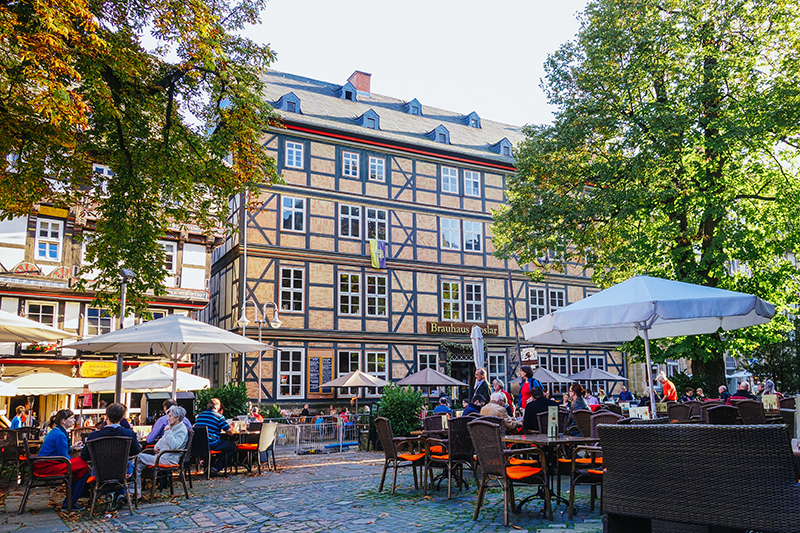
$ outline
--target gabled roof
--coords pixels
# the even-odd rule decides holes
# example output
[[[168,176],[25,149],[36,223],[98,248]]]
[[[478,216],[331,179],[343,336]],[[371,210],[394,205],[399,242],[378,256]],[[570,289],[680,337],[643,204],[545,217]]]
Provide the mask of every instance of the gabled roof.
[[[360,94],[355,102],[342,99],[342,84],[330,83],[285,73],[272,71],[263,76],[266,85],[263,97],[274,106],[284,94],[291,92],[301,101],[303,115],[277,110],[287,124],[295,124],[341,131],[359,135],[367,133],[373,138],[390,143],[412,144],[434,151],[444,151],[513,165],[513,158],[500,154],[495,147],[503,138],[515,144],[523,139],[522,128],[480,118],[480,128],[471,127],[465,124],[465,114],[425,106],[422,116],[412,115],[407,112],[408,101],[372,93],[368,96]],[[380,116],[380,130],[369,130],[360,125],[360,118],[371,109]],[[446,145],[436,142],[428,135],[440,125],[445,127],[450,134],[450,143]]]

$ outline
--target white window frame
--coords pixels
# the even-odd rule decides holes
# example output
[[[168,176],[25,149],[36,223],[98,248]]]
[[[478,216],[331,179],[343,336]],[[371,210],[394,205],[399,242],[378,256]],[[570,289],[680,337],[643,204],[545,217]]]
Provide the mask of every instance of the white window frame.
[[[566,293],[565,289],[548,289],[549,302],[549,306],[550,312],[554,312],[557,310],[566,306]]]
[[[361,213],[362,207],[353,205],[343,204],[339,204],[339,235],[341,238],[356,239],[361,239]]]
[[[545,288],[539,287],[529,287],[529,306],[530,322],[544,316],[547,314],[547,292]]]
[[[54,327],[57,327],[58,315],[58,305],[56,302],[38,301],[26,301],[26,317],[31,320]],[[41,319],[45,316],[49,316],[49,314],[41,312],[43,306],[48,306],[52,307],[52,321],[48,322]],[[34,314],[31,309],[31,306],[39,306],[39,312]]]
[[[367,317],[383,318],[388,316],[388,276],[372,274],[367,274],[365,286],[366,296],[366,305],[365,309]]]
[[[359,177],[359,166],[360,156],[357,152],[342,151],[342,175],[348,177]]]
[[[464,316],[465,322],[475,322],[482,323],[484,320],[484,287],[482,283],[464,282]]]
[[[367,231],[367,239],[374,239],[388,241],[388,210],[366,207],[366,219],[365,224]],[[381,230],[383,230],[383,238],[380,237]]]
[[[281,230],[286,231],[301,233],[305,232],[305,224],[307,199],[298,197],[288,196],[283,196],[281,200]],[[297,213],[300,213],[300,229],[297,228]],[[287,225],[287,214],[291,216],[288,220],[292,221]]]
[[[389,356],[387,351],[365,351],[365,373],[387,381],[389,380],[389,374],[388,372],[389,364],[388,360]],[[383,391],[383,387],[366,387],[366,397],[376,397],[382,395]]]
[[[301,143],[286,141],[285,148],[285,167],[292,168],[301,169],[303,168],[304,150],[304,145]]]
[[[418,371],[421,371],[427,368],[430,368],[438,371],[438,362],[439,354],[436,352],[418,352]]]
[[[570,373],[567,375],[571,375],[586,370],[588,367],[588,359],[586,355],[574,354],[570,354]]]
[[[279,348],[277,356],[278,375],[277,392],[278,399],[304,398],[305,382],[304,384],[305,372],[305,350],[301,348]],[[296,394],[292,394],[292,388],[296,388]],[[299,370],[295,367],[299,366]]]
[[[37,218],[36,228],[35,249],[34,255],[36,260],[59,262],[62,260],[62,253],[64,233],[64,221],[42,218]],[[51,251],[55,249],[55,257],[51,257]],[[54,237],[52,233],[55,228],[58,234]],[[41,253],[40,246],[44,247],[43,253]],[[43,230],[45,233],[44,237],[42,234]]]
[[[353,350],[339,350],[337,353],[337,359],[336,363],[339,376],[345,375],[359,369],[361,352]],[[338,397],[353,397],[358,395],[358,388],[354,387],[348,387],[339,389]],[[342,361],[343,356],[347,356],[347,360],[344,365]]]
[[[460,221],[456,219],[444,218],[440,218],[440,245],[442,250],[460,250],[461,244],[461,240]]]
[[[149,309],[152,316],[152,318],[148,320],[140,317],[139,319],[139,323],[142,323],[163,318],[169,315],[168,311],[164,309]]]
[[[481,193],[480,172],[467,170],[464,170],[464,191],[465,195],[475,197],[480,197]]]
[[[563,375],[568,375],[568,371],[569,357],[566,355],[551,355],[550,362],[550,370]],[[550,385],[551,389],[550,390],[557,393],[566,393],[570,384],[561,384],[555,383]]]
[[[369,179],[373,181],[385,182],[385,159],[380,157],[370,156],[369,159]]]
[[[589,355],[588,357],[589,363],[589,367],[593,367],[597,368],[601,370],[606,370],[606,361],[605,356],[596,354],[594,355]]]
[[[461,297],[461,283],[456,281],[441,281],[441,301],[442,305],[441,314],[443,321],[459,322],[462,320]],[[455,297],[453,294],[455,291]]]
[[[177,250],[176,243],[163,241],[157,241],[164,249],[165,253],[165,257],[164,268],[168,273],[173,274],[176,272]]]
[[[448,193],[457,194],[459,193],[459,173],[457,168],[453,167],[441,166],[441,190]]]
[[[505,384],[505,390],[509,390],[509,384],[505,383],[506,377],[506,354],[502,352],[487,352],[487,365],[486,369],[487,373],[487,382],[491,392],[492,388],[493,379],[500,379]]]
[[[483,223],[474,221],[463,221],[464,245],[464,251],[482,252],[483,232]]]
[[[102,308],[94,308],[88,307],[86,312],[85,329],[85,336],[96,336],[115,331],[117,323],[117,321],[108,309]],[[102,322],[107,318],[109,321],[109,325],[104,327]],[[97,331],[94,333],[91,332],[93,328]],[[92,324],[95,320],[96,324]]]
[[[338,288],[339,294],[337,311],[340,316],[361,316],[362,311],[361,292],[361,285],[362,275],[358,273],[341,272],[339,275]]]
[[[304,311],[304,296],[305,272],[302,268],[290,267],[281,267],[281,272],[280,303],[282,312],[296,312],[300,313]],[[299,279],[300,287],[296,286]]]

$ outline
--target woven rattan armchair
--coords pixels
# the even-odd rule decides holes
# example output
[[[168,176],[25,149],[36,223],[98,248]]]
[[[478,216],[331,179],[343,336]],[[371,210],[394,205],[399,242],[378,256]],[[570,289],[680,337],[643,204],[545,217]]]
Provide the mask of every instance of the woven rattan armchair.
[[[597,446],[577,446],[572,450],[570,476],[570,492],[568,518],[572,520],[574,513],[576,486],[581,485],[588,485],[591,487],[590,492],[590,510],[594,510],[595,502],[597,498],[597,488],[602,485],[603,473],[602,448]],[[601,513],[602,511],[602,491],[601,489]]]
[[[784,428],[779,425],[747,426],[712,426],[696,424],[670,424],[655,426],[599,426],[599,434],[606,468],[603,481],[604,531],[608,533],[629,533],[643,531],[720,531],[742,533],[749,530],[763,533],[800,532],[800,488],[793,466],[791,445]],[[737,478],[759,482],[738,484],[733,492],[719,488],[730,485],[731,465],[735,465]],[[687,497],[687,482],[691,482],[691,497]]]
[[[569,411],[558,410],[558,424],[557,433],[564,433],[566,429],[566,426],[569,415]],[[548,419],[549,413],[547,412],[537,414],[537,417],[539,425],[539,433],[546,433],[548,425],[549,420]]]
[[[690,417],[691,406],[685,404],[677,403],[669,403],[667,407],[667,417],[671,421],[688,421]]]
[[[781,409],[795,409],[796,407],[796,399],[793,397],[787,397],[780,400],[780,405]]]
[[[757,400],[745,400],[743,401],[737,402],[736,407],[738,410],[743,424],[748,425],[766,424],[766,417],[764,408],[762,402]]]
[[[32,489],[38,485],[43,486],[49,485],[53,483],[64,483],[66,487],[66,499],[68,506],[68,512],[72,512],[72,470],[70,458],[59,456],[37,456],[31,454],[27,438],[27,435],[23,435],[23,446],[30,475],[23,496],[19,509],[18,514],[24,513],[28,498]],[[64,463],[66,467],[65,473],[56,475],[43,475],[35,473],[35,464],[43,461],[57,463]]]
[[[732,425],[736,424],[737,419],[739,412],[736,407],[725,405],[717,405],[706,410],[707,422],[712,425]]]
[[[669,424],[669,418],[665,417],[660,417],[651,419],[643,418],[639,418],[634,417],[630,418],[624,418],[618,421],[618,425],[650,425]]]
[[[544,504],[548,518],[552,521],[552,511],[548,481],[545,465],[545,454],[541,448],[527,448],[511,450],[505,450],[502,441],[502,424],[493,424],[482,418],[468,423],[469,432],[481,467],[481,476],[473,520],[477,520],[488,485],[493,480],[497,480],[503,489],[504,499],[504,525],[509,526],[509,511],[516,513],[516,506],[514,496],[514,484],[540,486],[544,496]],[[509,465],[508,459],[515,455],[536,455],[539,466],[517,465]]]
[[[610,411],[615,414],[622,416],[622,408],[615,404],[607,403],[603,404],[602,403],[602,407],[609,411]]]
[[[422,419],[423,425],[423,430],[428,431],[443,431],[442,419],[442,415],[435,414],[431,414]]]
[[[422,449],[425,440],[421,437],[393,437],[390,420],[379,416],[375,421],[375,425],[385,456],[385,461],[378,492],[381,492],[383,487],[387,470],[391,464],[394,468],[391,493],[395,494],[398,468],[411,467],[413,472],[415,489],[419,487],[417,472],[417,467],[424,468],[425,460],[425,453]]]
[[[94,477],[94,481],[89,518],[93,516],[97,498],[101,490],[109,486],[121,487],[124,491],[131,516],[134,514],[128,486],[128,462],[132,438],[121,436],[107,436],[86,441],[86,445],[91,459]]]
[[[429,473],[433,481],[432,469],[440,468],[448,473],[448,499],[452,498],[452,479],[455,474],[460,492],[462,484],[466,484],[463,480],[463,470],[465,466],[471,470],[475,479],[476,485],[478,484],[477,468],[474,456],[474,450],[467,425],[474,418],[462,416],[448,420],[447,440],[431,438],[426,439],[425,446],[426,453],[424,471],[423,494],[427,494]],[[437,447],[443,451],[439,453],[433,452]]]
[[[704,403],[699,401],[693,400],[685,402],[683,405],[690,407],[689,414],[689,421],[694,417],[699,417],[701,413],[701,409],[703,404]]]
[[[85,439],[88,435],[97,430],[95,427],[85,427],[81,428],[74,428],[70,433],[72,445],[82,441],[85,441]]]
[[[580,409],[572,412],[572,417],[580,432],[583,437],[590,436],[591,429],[591,425],[590,421],[593,414],[592,410],[584,410]]]
[[[167,478],[170,490],[170,495],[174,497],[173,475],[178,474],[183,487],[186,499],[189,499],[189,494],[187,486],[185,463],[188,455],[191,451],[194,434],[194,430],[189,430],[187,442],[183,448],[179,449],[170,449],[160,450],[153,466],[148,466],[143,473],[143,480],[145,472],[151,480],[150,503],[154,503],[154,498],[157,481],[161,478]],[[161,461],[162,456],[167,453],[172,454],[180,454],[176,464],[170,464]]]

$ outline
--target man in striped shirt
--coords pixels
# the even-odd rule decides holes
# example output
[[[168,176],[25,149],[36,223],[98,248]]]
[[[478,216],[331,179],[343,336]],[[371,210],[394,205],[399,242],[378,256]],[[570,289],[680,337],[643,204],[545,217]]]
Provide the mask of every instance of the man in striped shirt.
[[[237,450],[235,443],[233,441],[220,439],[223,431],[229,435],[234,435],[234,432],[223,416],[219,413],[221,406],[220,400],[216,398],[212,398],[208,404],[208,409],[202,412],[197,416],[194,427],[207,427],[209,444],[211,450],[221,452],[218,456],[211,470],[211,474],[215,476],[219,474],[219,470],[222,460],[225,465],[229,464],[230,459]]]

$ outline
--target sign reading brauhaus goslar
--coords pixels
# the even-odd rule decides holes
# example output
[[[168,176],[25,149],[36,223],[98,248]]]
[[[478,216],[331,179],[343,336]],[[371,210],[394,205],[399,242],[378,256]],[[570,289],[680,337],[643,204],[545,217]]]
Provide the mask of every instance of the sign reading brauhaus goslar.
[[[427,334],[470,336],[473,327],[476,325],[480,327],[482,332],[483,336],[499,336],[499,325],[464,323],[440,322],[427,322]]]

